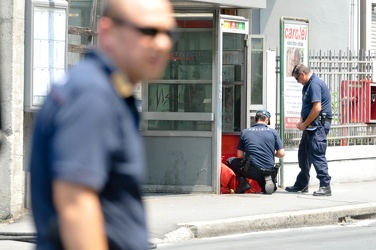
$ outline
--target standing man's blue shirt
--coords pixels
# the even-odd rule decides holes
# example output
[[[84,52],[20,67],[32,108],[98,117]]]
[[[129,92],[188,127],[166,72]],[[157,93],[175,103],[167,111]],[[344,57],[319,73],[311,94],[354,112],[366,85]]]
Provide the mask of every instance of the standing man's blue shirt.
[[[330,92],[328,87],[323,80],[313,73],[307,84],[302,88],[302,108],[301,115],[302,119],[306,119],[311,111],[314,102],[321,102],[322,109],[320,114],[325,113],[327,118],[332,118],[331,97]]]

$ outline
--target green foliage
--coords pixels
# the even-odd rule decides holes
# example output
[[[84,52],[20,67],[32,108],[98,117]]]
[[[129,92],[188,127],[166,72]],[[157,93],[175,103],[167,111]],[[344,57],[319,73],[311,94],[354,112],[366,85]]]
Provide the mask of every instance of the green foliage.
[[[338,92],[331,92],[331,103],[332,109],[333,121],[334,125],[339,119],[339,115],[340,109],[339,111],[340,103]]]

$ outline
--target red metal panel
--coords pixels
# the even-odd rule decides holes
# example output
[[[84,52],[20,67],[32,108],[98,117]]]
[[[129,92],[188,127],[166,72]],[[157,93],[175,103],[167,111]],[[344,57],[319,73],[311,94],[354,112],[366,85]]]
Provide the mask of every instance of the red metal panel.
[[[213,21],[211,20],[177,20],[177,26],[180,28],[213,28]]]
[[[376,83],[374,83],[368,82],[367,85],[366,90],[367,88],[366,95],[366,123],[376,123]]]
[[[230,157],[236,157],[237,155],[237,147],[240,136],[241,135],[228,135],[222,134],[222,163],[225,163],[226,159]]]
[[[366,99],[367,85],[369,84],[369,80],[351,81],[343,80],[341,83],[341,101],[342,113],[341,120],[342,124],[353,123],[366,123],[366,114],[365,109],[367,106]]]

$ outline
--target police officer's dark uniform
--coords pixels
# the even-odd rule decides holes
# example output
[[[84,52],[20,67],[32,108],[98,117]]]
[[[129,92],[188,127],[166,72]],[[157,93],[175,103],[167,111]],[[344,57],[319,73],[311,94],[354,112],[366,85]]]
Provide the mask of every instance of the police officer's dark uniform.
[[[303,131],[298,151],[298,156],[299,166],[301,170],[297,177],[294,186],[286,187],[286,191],[291,192],[298,192],[296,191],[308,192],[308,188],[310,177],[309,171],[310,173],[311,164],[313,164],[317,173],[317,177],[320,181],[320,188],[318,192],[314,192],[313,195],[331,195],[330,184],[331,178],[328,173],[328,165],[326,157],[327,142],[326,138],[331,126],[332,111],[331,104],[331,97],[330,92],[325,82],[313,73],[306,85],[303,86],[302,93],[302,106],[301,117],[303,121],[307,118],[311,111],[314,102],[321,102],[321,111],[319,116]]]
[[[239,184],[236,193],[242,193],[251,187],[244,177],[256,180],[259,184],[263,192],[269,194],[273,193],[277,189],[276,184],[276,178],[278,171],[278,167],[275,167],[275,152],[283,148],[283,145],[279,136],[276,130],[262,123],[256,123],[250,128],[244,129],[241,134],[237,148],[245,153],[245,157],[243,161],[241,159],[234,157],[227,158],[226,164],[235,172]],[[256,120],[265,115],[270,119],[270,113],[265,110],[260,110],[256,112]]]
[[[1,108],[0,111],[0,151],[1,149],[1,144],[4,136],[2,130],[2,123],[1,112]],[[0,92],[0,97],[1,95],[1,90]]]
[[[109,249],[148,249],[148,236],[139,186],[145,174],[144,149],[143,141],[139,129],[139,117],[133,96],[123,96],[124,92],[121,86],[126,86],[125,78],[117,74],[117,69],[110,59],[98,52],[92,51],[78,66],[71,69],[68,73],[64,84],[53,87],[38,115],[35,126],[31,162],[31,185],[32,209],[37,230],[37,249],[62,249],[58,231],[57,215],[52,196],[52,181],[57,179],[78,184],[96,190],[99,196],[105,220],[105,227],[109,245]]]

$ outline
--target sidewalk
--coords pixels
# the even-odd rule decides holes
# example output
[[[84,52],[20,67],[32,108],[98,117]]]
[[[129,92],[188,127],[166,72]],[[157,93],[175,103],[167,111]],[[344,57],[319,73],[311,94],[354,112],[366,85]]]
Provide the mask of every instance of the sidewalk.
[[[151,240],[155,243],[164,243],[196,237],[208,237],[238,233],[294,227],[310,226],[337,223],[339,218],[360,215],[376,214],[376,192],[372,192],[376,185],[376,181],[354,183],[332,184],[333,195],[329,197],[316,197],[312,196],[313,191],[317,190],[318,186],[310,186],[309,194],[293,193],[288,193],[281,189],[272,195],[254,194],[221,195],[207,194],[148,194],[144,197]],[[29,214],[11,224],[0,224],[0,234],[6,232],[29,233],[35,231]],[[33,244],[13,241],[7,241],[1,240],[0,249],[13,249],[27,250],[32,249]]]
[[[333,224],[337,223],[339,218],[349,216],[372,214],[376,214],[376,192],[372,192],[376,186],[376,180],[371,182],[332,184],[333,195],[328,197],[318,197],[312,196],[313,191],[317,190],[319,186],[310,186],[308,194],[289,193],[280,188],[273,195],[255,194],[219,195],[202,194],[172,195],[160,194],[148,195],[145,200],[149,225],[150,236],[156,243],[167,242],[194,237],[209,237],[230,234],[293,227],[297,227],[314,225]]]

